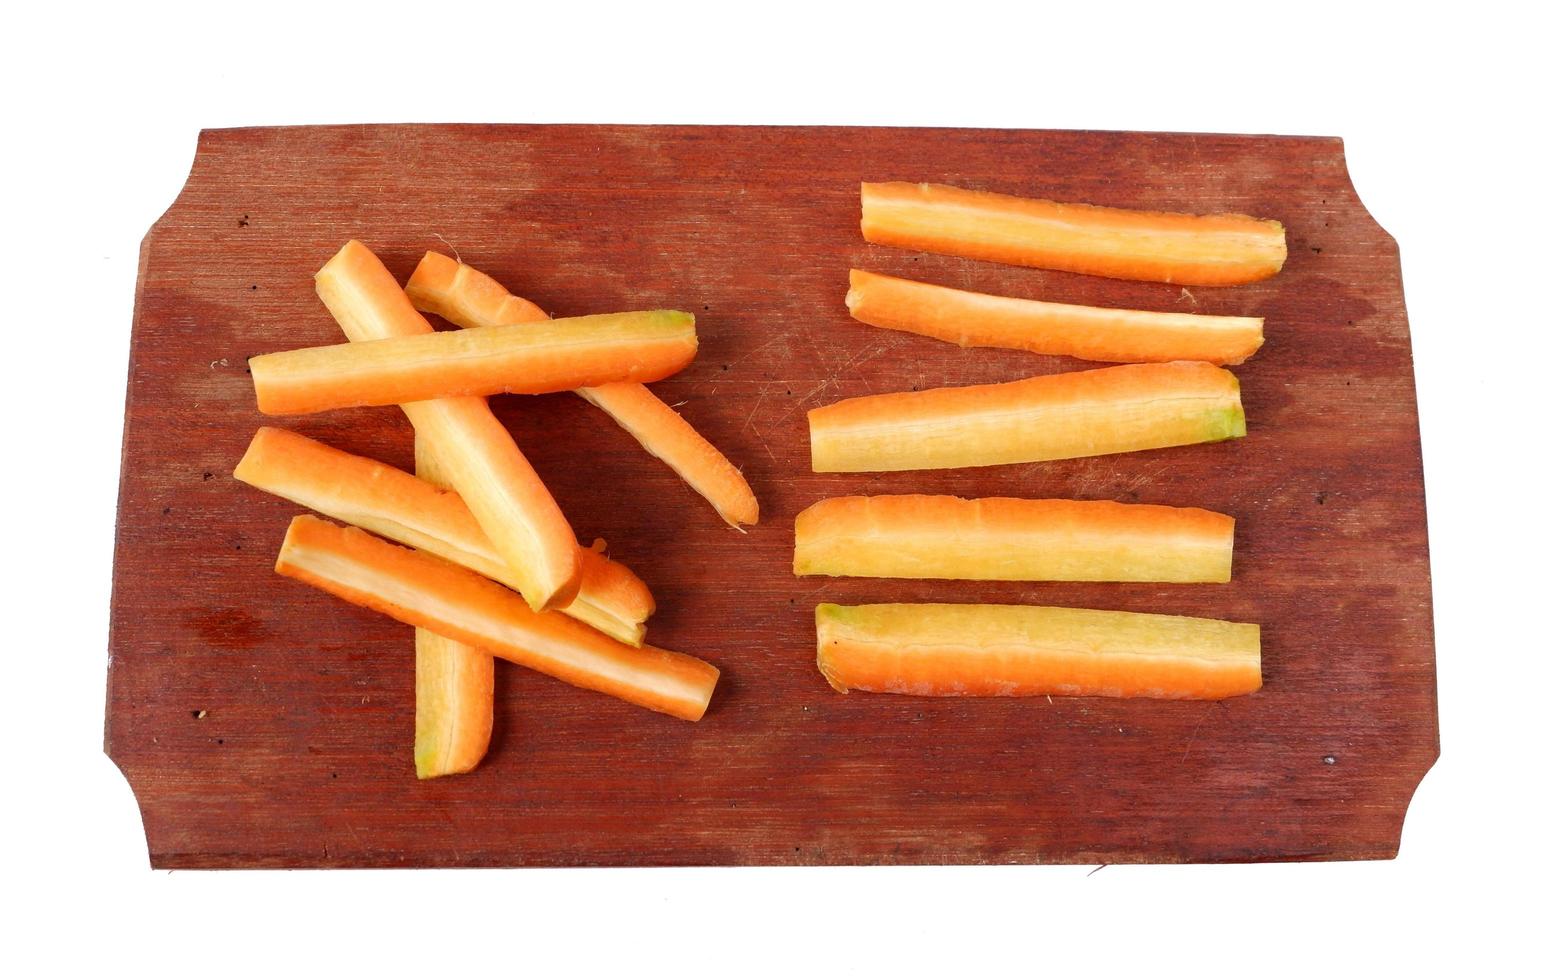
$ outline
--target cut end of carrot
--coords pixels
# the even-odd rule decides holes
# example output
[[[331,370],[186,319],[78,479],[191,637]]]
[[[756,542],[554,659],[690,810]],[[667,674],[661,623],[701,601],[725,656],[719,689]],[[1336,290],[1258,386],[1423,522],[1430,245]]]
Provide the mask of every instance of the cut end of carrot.
[[[426,252],[410,277],[405,290],[411,299],[441,296],[452,290],[460,264],[457,260],[431,250]]]
[[[420,628],[415,631],[415,730],[414,749],[415,771],[419,780],[469,772],[481,762],[489,745],[493,719],[494,659],[485,652]]]
[[[624,565],[605,556],[605,542],[598,538],[590,548],[582,549],[581,588],[575,598],[562,608],[564,612],[631,646],[641,646],[646,633],[645,621],[654,613],[656,607],[653,595],[641,578]]]
[[[834,691],[845,695],[851,691],[840,675],[839,664],[826,655],[829,645],[828,636],[830,629],[830,624],[836,621],[846,607],[830,603],[819,603],[816,608],[817,668]]]
[[[350,240],[315,274],[315,287],[318,295],[351,342],[432,332],[433,328],[413,307],[391,273],[373,252],[359,240]]]

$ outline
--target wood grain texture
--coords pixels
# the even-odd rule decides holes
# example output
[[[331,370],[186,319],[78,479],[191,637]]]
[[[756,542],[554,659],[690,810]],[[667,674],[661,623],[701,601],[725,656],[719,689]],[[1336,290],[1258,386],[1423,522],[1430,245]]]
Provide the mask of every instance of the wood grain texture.
[[[154,867],[1235,861],[1393,857],[1410,794],[1438,754],[1430,583],[1416,404],[1396,245],[1358,203],[1336,139],[1081,132],[797,128],[378,126],[205,131],[185,190],[144,241],[132,341],[111,621],[106,746],[137,792]],[[448,249],[559,316],[668,306],[696,313],[702,353],[687,371],[653,387],[743,468],[762,501],[763,523],[741,536],[597,410],[569,394],[493,401],[585,541],[602,535],[659,598],[649,640],[714,661],[724,678],[706,719],[690,725],[500,664],[493,748],[476,773],[422,783],[414,779],[412,630],[273,575],[272,562],[293,506],[235,483],[230,473],[259,423],[245,358],[342,337],[313,292],[311,275],[350,236],[364,240],[403,281],[426,249]],[[1087,366],[1011,350],[969,350],[853,322],[842,305],[850,266],[981,291],[1083,304],[1265,317],[1266,346],[1239,369],[1250,430],[1245,440],[1108,457],[950,472],[812,475],[804,411],[847,395],[992,381]],[[1193,615],[1261,623],[1265,682],[1259,695],[1210,704],[1084,699],[913,699],[832,692],[814,668],[813,606],[821,600],[1025,602]],[[870,492],[1099,498],[1206,507],[1238,517],[1235,581],[1225,585],[1047,584],[795,579],[791,572],[793,516],[821,497]],[[1186,289],[1000,266],[866,245],[858,231],[861,180],[929,180],[1056,199],[1149,209],[1240,212],[1285,221],[1291,254],[1280,276],[1242,288]],[[400,411],[359,409],[294,420],[296,430],[410,468],[413,441]]]

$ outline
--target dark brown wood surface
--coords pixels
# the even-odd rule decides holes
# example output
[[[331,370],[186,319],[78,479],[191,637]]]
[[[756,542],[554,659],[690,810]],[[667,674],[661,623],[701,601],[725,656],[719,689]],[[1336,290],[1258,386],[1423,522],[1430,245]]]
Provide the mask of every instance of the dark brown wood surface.
[[[184,191],[144,240],[134,317],[111,620],[106,746],[137,794],[155,867],[1232,861],[1392,857],[1411,792],[1438,754],[1430,583],[1416,404],[1397,248],[1357,201],[1338,139],[1120,133],[850,128],[376,126],[206,131]],[[674,306],[698,315],[699,359],[656,389],[745,471],[761,500],[763,523],[740,535],[597,410],[568,395],[493,401],[585,541],[599,535],[651,584],[660,604],[650,639],[716,662],[724,677],[706,719],[690,725],[500,663],[493,748],[475,774],[419,783],[412,771],[412,630],[275,575],[270,569],[293,506],[235,483],[230,472],[260,423],[244,361],[252,354],[342,340],[311,287],[313,272],[349,237],[366,241],[403,280],[427,248],[459,255],[558,315]],[[1069,302],[1265,316],[1267,344],[1239,373],[1250,433],[1242,441],[1082,460],[931,473],[813,475],[804,412],[845,396],[1083,369],[1087,363],[1007,351],[969,350],[855,323],[842,305],[850,266],[979,290]],[[1062,699],[918,699],[832,692],[814,668],[813,606],[821,600],[1026,602],[1210,616],[1262,624],[1265,688],[1254,696],[1213,703]],[[1205,506],[1238,517],[1235,581],[1226,585],[1011,584],[793,578],[792,519],[826,495],[884,492],[1080,497]],[[1284,220],[1291,254],[1281,275],[1250,287],[1185,289],[1015,268],[867,245],[858,232],[860,180],[922,180],[1122,207],[1239,212]],[[380,408],[281,422],[339,447],[409,466],[412,437],[400,412]]]

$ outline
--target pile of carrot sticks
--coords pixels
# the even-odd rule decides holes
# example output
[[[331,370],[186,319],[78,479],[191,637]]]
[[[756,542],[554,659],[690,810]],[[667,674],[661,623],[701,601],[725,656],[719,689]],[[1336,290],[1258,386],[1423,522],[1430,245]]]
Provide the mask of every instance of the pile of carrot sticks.
[[[638,575],[605,555],[605,542],[582,548],[564,513],[486,401],[488,395],[573,391],[604,411],[708,501],[731,527],[757,523],[758,503],[740,471],[679,415],[644,386],[683,369],[697,354],[694,316],[671,309],[554,319],[479,271],[438,253],[428,252],[403,288],[368,247],[351,240],[316,275],[317,293],[344,333],[347,343],[257,356],[249,361],[260,411],[275,416],[349,407],[400,405],[414,428],[415,473],[408,473],[276,427],[261,427],[235,471],[235,478],[341,523],[306,514],[294,517],[277,558],[276,571],[416,627],[415,768],[420,779],[469,771],[486,755],[492,725],[494,656],[691,722],[703,717],[718,680],[718,669],[699,659],[643,643],[655,599]],[[423,313],[437,315],[462,330],[436,331]]]
[[[1261,318],[1100,308],[978,293],[853,269],[846,304],[855,320],[965,346],[989,346],[1121,364],[1113,367],[972,386],[869,395],[815,408],[808,415],[813,470],[817,472],[883,472],[1038,462],[1243,438],[1245,425],[1239,382],[1223,365],[1241,364],[1264,343]],[[949,603],[816,607],[817,665],[833,688],[920,695],[1065,695],[1213,699],[1251,693],[1262,685],[1258,625],[1117,611]],[[808,508],[796,518],[795,574],[969,580],[1218,583],[1231,580],[1234,519],[1200,508],[1094,501],[890,495],[827,499]],[[1239,215],[1196,215],[1067,204],[929,184],[863,183],[861,232],[868,242],[954,256],[1091,275],[1185,285],[1228,286],[1260,281],[1280,271],[1287,254],[1282,224]]]

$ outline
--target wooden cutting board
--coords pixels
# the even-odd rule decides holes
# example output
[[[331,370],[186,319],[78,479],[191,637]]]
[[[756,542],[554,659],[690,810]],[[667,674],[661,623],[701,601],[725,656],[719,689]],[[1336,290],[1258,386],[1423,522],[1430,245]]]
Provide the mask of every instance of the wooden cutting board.
[[[1393,857],[1410,794],[1438,755],[1430,581],[1416,404],[1397,248],[1357,201],[1338,139],[1002,130],[544,126],[372,126],[205,131],[186,188],[143,242],[133,330],[111,618],[106,747],[138,794],[153,867],[1255,861]],[[364,240],[403,281],[426,249],[452,251],[558,316],[667,306],[695,312],[702,346],[695,364],[655,388],[744,470],[761,499],[763,523],[740,535],[597,410],[568,395],[493,401],[585,541],[599,536],[652,586],[660,604],[650,639],[719,664],[724,677],[707,718],[693,726],[499,663],[496,724],[489,758],[471,775],[425,782],[414,779],[412,631],[271,572],[293,506],[234,482],[230,472],[259,424],[245,359],[257,353],[343,340],[312,288],[312,273],[349,237]],[[852,395],[1087,369],[1086,363],[1009,351],[970,350],[855,323],[842,305],[849,266],[978,290],[1075,303],[1266,317],[1266,346],[1239,369],[1250,434],[1243,441],[1080,460],[958,471],[812,475],[805,410]],[[816,601],[988,601],[1130,609],[1261,623],[1264,690],[1213,704],[1093,699],[918,699],[832,692],[813,666]],[[1238,517],[1235,581],[1225,585],[1022,584],[797,579],[790,573],[794,515],[827,495],[886,492],[1093,498],[1203,506]],[[1007,267],[867,245],[859,231],[859,180],[924,180],[1121,207],[1247,213],[1284,221],[1291,255],[1279,277],[1243,288],[1185,289]],[[305,435],[407,467],[412,437],[400,412],[378,408],[280,420]]]

